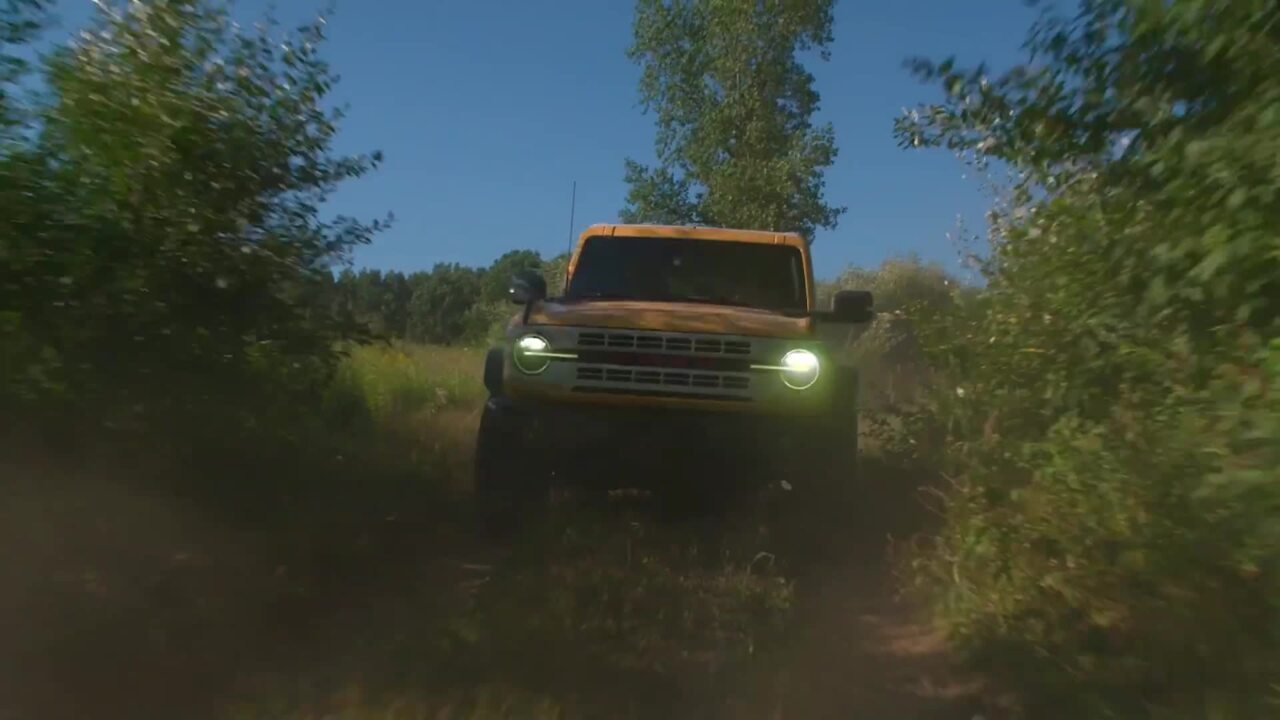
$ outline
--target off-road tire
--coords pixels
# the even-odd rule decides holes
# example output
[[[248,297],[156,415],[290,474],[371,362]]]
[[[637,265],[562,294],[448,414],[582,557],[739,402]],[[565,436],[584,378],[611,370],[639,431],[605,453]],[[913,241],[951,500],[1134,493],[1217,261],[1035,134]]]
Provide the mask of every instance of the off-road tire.
[[[548,478],[539,457],[526,446],[520,424],[497,400],[490,398],[483,409],[477,436],[474,460],[474,489],[478,519],[483,531],[496,534],[508,534],[545,510],[550,492]]]

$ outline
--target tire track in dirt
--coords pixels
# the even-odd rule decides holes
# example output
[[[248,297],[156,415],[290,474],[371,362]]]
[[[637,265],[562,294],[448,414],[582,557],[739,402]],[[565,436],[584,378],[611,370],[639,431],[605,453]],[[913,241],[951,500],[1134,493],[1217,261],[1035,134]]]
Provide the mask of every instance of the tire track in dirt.
[[[890,548],[930,529],[932,519],[918,497],[920,478],[872,460],[864,462],[859,481],[844,492],[801,500],[790,513],[793,543],[790,552],[805,561],[796,571],[797,595],[795,637],[785,662],[788,681],[784,710],[777,718],[840,718],[844,720],[969,720],[977,716],[993,720],[1000,715],[986,706],[983,680],[963,668],[949,650],[941,632],[932,627],[920,602],[904,594]]]

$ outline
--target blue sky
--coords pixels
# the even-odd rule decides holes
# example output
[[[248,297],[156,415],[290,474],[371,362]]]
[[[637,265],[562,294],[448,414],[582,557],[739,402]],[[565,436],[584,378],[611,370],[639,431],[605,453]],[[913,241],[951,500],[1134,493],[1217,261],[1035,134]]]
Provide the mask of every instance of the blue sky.
[[[411,271],[447,261],[482,266],[507,249],[529,247],[549,256],[569,247],[570,183],[578,182],[575,233],[591,223],[615,221],[624,201],[623,158],[652,161],[653,119],[637,105],[638,68],[625,59],[633,7],[631,0],[467,0],[337,0],[326,55],[342,78],[334,96],[351,106],[337,146],[341,152],[384,151],[387,161],[376,173],[346,185],[333,200],[330,210],[372,219],[394,212],[395,226],[355,254],[356,265]],[[981,228],[986,201],[972,175],[946,151],[908,151],[897,148],[890,128],[903,107],[937,98],[937,91],[911,79],[901,64],[909,55],[956,56],[964,63],[988,62],[999,69],[1020,59],[1019,46],[1035,13],[1018,0],[839,0],[830,62],[811,63],[823,101],[819,120],[833,123],[840,154],[827,176],[828,201],[849,207],[836,230],[819,232],[813,244],[817,274],[830,277],[849,264],[874,265],[886,257],[911,252],[956,268],[957,248],[945,237],[962,215],[971,228]],[[61,35],[77,28],[90,15],[91,0],[60,0]],[[277,15],[290,25],[323,7],[323,0],[278,0]],[[259,0],[241,0],[236,15],[250,19],[266,4]]]

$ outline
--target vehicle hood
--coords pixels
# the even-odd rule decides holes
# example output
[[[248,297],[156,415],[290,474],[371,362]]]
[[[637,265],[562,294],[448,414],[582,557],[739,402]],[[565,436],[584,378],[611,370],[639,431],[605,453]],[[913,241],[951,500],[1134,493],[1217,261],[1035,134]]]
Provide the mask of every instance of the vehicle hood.
[[[787,338],[807,337],[811,334],[812,320],[807,317],[790,317],[774,312],[758,309],[696,303],[637,301],[631,300],[558,302],[549,299],[532,307],[528,324],[541,325],[612,328],[624,329]]]

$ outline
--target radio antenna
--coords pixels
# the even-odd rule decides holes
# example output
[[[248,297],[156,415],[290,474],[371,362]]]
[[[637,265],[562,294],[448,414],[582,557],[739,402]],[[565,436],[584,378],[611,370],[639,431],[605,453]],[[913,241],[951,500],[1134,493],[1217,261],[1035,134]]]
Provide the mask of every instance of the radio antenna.
[[[569,250],[572,254],[574,243],[574,239],[573,235],[576,205],[576,180],[572,183],[571,206],[571,210],[569,224]]]
[[[577,210],[577,181],[573,181],[573,189],[568,202],[568,255],[571,259],[573,255],[573,211]],[[568,292],[568,264],[564,265],[564,277],[563,281],[564,285],[562,292]]]

